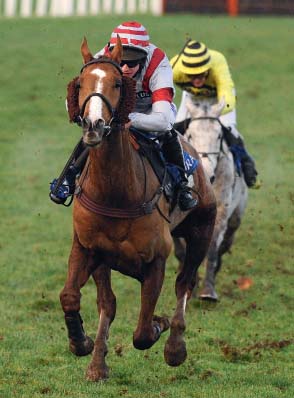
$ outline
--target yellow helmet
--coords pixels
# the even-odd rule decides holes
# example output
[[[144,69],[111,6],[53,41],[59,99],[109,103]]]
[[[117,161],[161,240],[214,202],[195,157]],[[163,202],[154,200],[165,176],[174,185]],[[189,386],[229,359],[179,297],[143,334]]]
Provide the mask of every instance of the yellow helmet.
[[[181,72],[185,74],[192,75],[202,74],[210,69],[211,65],[211,59],[209,51],[207,47],[202,43],[194,40],[190,40],[187,44],[184,49],[179,61],[180,66],[179,67]]]

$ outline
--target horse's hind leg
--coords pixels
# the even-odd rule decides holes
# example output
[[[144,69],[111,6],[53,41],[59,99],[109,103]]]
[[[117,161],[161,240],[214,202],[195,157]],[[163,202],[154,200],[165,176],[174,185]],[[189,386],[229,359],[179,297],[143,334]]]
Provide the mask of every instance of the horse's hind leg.
[[[107,346],[107,341],[109,334],[109,328],[115,316],[116,310],[116,298],[111,287],[111,271],[108,267],[101,265],[94,271],[93,275],[97,288],[97,301],[99,316],[99,324],[95,342],[92,360],[88,367],[86,375],[88,380],[93,381],[102,380],[108,378],[109,370],[106,364],[105,359],[108,351]]]
[[[170,335],[165,345],[164,354],[166,363],[171,366],[180,366],[185,360],[187,355],[186,346],[184,339],[184,334],[186,326],[184,317],[185,315],[187,300],[191,297],[196,281],[196,274],[199,266],[203,260],[208,249],[214,226],[215,212],[215,207],[206,210],[202,209],[198,217],[196,211],[188,217],[182,225],[181,229],[177,233],[181,231],[185,231],[185,237],[187,244],[184,266],[177,277],[175,286],[176,290],[177,303],[175,312],[170,325]],[[196,217],[195,222],[193,217]]]
[[[169,328],[169,322],[167,317],[159,317],[154,315],[155,308],[162,286],[165,269],[165,259],[161,258],[157,258],[151,263],[145,265],[144,274],[144,278],[141,284],[141,307],[138,324],[133,336],[133,344],[135,348],[143,350],[151,347],[159,338],[162,332],[163,332]]]
[[[183,266],[184,266],[186,250],[186,243],[184,239],[182,238],[177,238],[177,237],[173,239],[174,245],[174,249],[175,255],[179,262],[179,270],[182,270]]]
[[[174,245],[174,249],[175,255],[179,262],[178,271],[179,272],[181,272],[184,266],[185,259],[186,253],[186,243],[184,238],[180,238],[174,237],[173,239]],[[196,272],[195,277],[195,287],[193,291],[193,297],[195,297],[196,296],[195,291],[198,287],[200,278],[199,277],[198,272]]]
[[[85,334],[83,327],[83,322],[79,313],[80,309],[80,302],[81,296],[80,289],[87,281],[90,275],[90,271],[88,253],[79,243],[75,234],[71,252],[69,259],[68,274],[65,285],[60,295],[60,300],[65,316],[65,322],[68,330],[69,344],[70,351],[74,353],[75,355],[80,356],[88,355],[93,349],[94,344],[90,337]]]

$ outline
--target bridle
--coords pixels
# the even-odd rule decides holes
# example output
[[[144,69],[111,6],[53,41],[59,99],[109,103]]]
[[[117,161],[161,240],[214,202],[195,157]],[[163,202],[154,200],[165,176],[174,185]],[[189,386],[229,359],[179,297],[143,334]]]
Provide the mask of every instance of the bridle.
[[[224,153],[223,143],[224,139],[224,132],[223,134],[224,129],[227,129],[227,127],[223,125],[223,124],[218,117],[206,116],[202,116],[200,117],[196,117],[191,119],[191,121],[196,120],[210,120],[218,122],[222,128],[221,133],[218,138],[220,140],[219,149],[218,151],[214,152],[201,152],[197,150],[198,154],[203,158],[208,158],[208,160],[212,163],[210,156],[212,155],[216,156],[216,165],[218,164],[221,154]]]
[[[164,217],[166,221],[170,222],[162,212],[158,205],[158,202],[163,193],[163,185],[165,182],[166,175],[165,173],[164,181],[162,185],[158,187],[152,197],[149,201],[144,200],[142,204],[134,208],[129,209],[115,208],[98,204],[90,198],[83,192],[82,188],[83,180],[76,190],[76,197],[83,206],[90,211],[96,214],[119,219],[130,218],[138,218],[152,213],[156,207],[162,217]],[[99,132],[103,129],[104,136],[108,136],[113,129],[113,125],[119,127],[120,125],[117,109],[113,108],[109,100],[103,94],[94,92],[87,96],[83,103],[78,117],[77,123],[82,126],[85,121],[84,114],[87,103],[92,97],[97,96],[105,103],[111,115],[111,118],[107,126],[104,120],[100,119],[98,123]],[[79,73],[82,73],[85,68],[92,64],[107,63],[113,65],[119,72],[122,77],[123,73],[121,68],[117,63],[110,59],[101,59],[93,59],[84,65]],[[143,162],[143,168],[145,175],[145,191],[144,198],[146,198],[146,170]],[[120,92],[119,105],[122,99],[122,85],[120,88]],[[93,130],[96,126],[92,126]],[[83,181],[86,175],[85,172]]]
[[[76,123],[81,126],[87,123],[84,117],[85,109],[88,102],[92,97],[99,97],[104,102],[108,109],[111,115],[110,120],[107,125],[104,119],[100,119],[97,124],[90,126],[91,129],[94,130],[98,129],[100,132],[102,128],[103,130],[104,136],[108,136],[110,133],[114,124],[119,126],[119,120],[116,108],[113,108],[108,98],[103,95],[104,94],[93,92],[88,95],[84,101],[81,107],[80,112],[76,119]],[[100,64],[105,63],[113,65],[117,69],[121,76],[123,75],[120,65],[110,59],[102,59],[96,58],[98,59],[93,59],[87,63],[81,68],[80,73],[81,74],[85,68],[91,65],[96,64]],[[120,91],[120,101],[121,99],[121,89]]]
[[[196,117],[191,119],[191,121],[198,120],[210,120],[218,122],[222,128],[222,131],[219,137],[218,138],[220,139],[220,143],[219,150],[216,152],[202,152],[196,151],[203,157],[209,157],[209,155],[217,155],[217,159],[218,161],[221,153],[222,151],[224,154],[223,145],[224,137],[223,130],[227,128],[227,127],[223,125],[223,124],[218,117],[204,116],[200,117]]]

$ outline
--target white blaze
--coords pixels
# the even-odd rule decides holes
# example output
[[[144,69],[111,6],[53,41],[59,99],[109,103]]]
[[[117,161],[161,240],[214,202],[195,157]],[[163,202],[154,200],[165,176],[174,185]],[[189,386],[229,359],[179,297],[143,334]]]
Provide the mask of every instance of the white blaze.
[[[102,110],[103,102],[101,98],[96,96],[94,96],[90,99],[89,104],[89,114],[88,116],[91,122],[93,122],[97,120],[102,117]],[[95,75],[99,78],[98,79],[96,83],[95,90],[96,93],[102,93],[103,87],[103,79],[106,75],[105,71],[103,71],[99,69],[95,69],[90,73]]]

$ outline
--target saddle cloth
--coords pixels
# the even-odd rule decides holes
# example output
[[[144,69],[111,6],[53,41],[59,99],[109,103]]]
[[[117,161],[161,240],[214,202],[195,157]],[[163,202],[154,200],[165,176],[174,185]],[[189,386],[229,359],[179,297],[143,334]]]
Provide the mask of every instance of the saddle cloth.
[[[150,133],[141,131],[131,127],[130,131],[133,145],[140,155],[145,156],[148,160],[154,171],[159,181],[163,188],[164,193],[168,200],[172,200],[175,195],[175,191],[178,184],[181,180],[179,169],[176,165],[166,162],[163,154],[161,150],[160,138]],[[186,175],[188,176],[193,174],[199,163],[197,159],[194,158],[187,152],[183,150]]]

